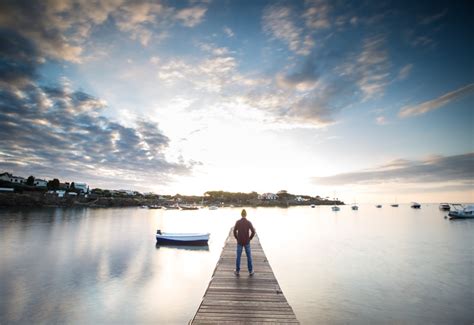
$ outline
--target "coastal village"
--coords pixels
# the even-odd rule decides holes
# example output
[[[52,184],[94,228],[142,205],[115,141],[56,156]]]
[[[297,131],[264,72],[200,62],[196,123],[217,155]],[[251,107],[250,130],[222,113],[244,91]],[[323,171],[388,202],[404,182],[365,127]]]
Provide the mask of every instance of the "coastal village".
[[[283,190],[273,193],[262,193],[252,192],[248,193],[217,191],[207,191],[202,196],[170,195],[157,194],[152,192],[143,193],[136,191],[123,189],[117,190],[94,188],[83,182],[62,182],[57,178],[49,180],[32,176],[26,177],[18,176],[3,171],[0,175],[0,206],[80,206],[99,207],[138,206],[156,208],[182,208],[215,207],[266,206],[271,207],[275,206],[284,207],[303,205],[341,205],[345,203],[336,199],[331,200],[327,197],[293,194]]]

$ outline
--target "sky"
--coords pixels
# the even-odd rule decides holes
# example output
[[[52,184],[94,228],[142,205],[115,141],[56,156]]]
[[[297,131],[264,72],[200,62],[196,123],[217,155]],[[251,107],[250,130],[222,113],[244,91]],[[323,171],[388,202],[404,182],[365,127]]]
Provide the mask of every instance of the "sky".
[[[6,0],[0,2],[0,170],[17,175],[88,183],[93,188],[126,189],[167,194],[201,195],[208,190],[275,192],[285,190],[291,193],[342,199],[346,202],[474,202],[474,43],[473,2],[469,1],[195,1],[59,0],[31,1]]]

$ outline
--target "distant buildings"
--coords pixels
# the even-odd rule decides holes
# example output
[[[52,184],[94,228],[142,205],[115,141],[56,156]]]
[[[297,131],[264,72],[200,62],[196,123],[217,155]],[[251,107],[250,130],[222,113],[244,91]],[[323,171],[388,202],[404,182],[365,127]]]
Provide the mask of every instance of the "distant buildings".
[[[258,199],[261,200],[276,200],[278,199],[278,195],[277,195],[273,193],[264,193],[259,195],[258,194]]]
[[[34,179],[33,183],[28,184],[28,179],[23,177],[17,176],[12,175],[12,173],[4,172],[0,174],[0,181],[3,181],[5,186],[9,186],[4,183],[11,183],[11,185],[25,185],[33,186],[40,189],[44,189],[48,188],[48,185],[53,181],[49,181],[42,179],[38,178]],[[85,183],[71,183],[65,182],[67,183],[58,183],[59,185],[55,190],[61,190],[65,193],[55,193],[62,196],[67,192],[65,191],[74,191],[78,193],[82,193],[86,194],[89,193],[89,186]],[[74,186],[71,185],[74,184]]]
[[[87,184],[85,183],[76,183],[75,181],[74,185],[74,189],[78,191],[83,193],[87,193],[89,192],[89,188]]]
[[[44,188],[48,187],[47,186],[47,182],[48,183],[46,180],[40,179],[35,179],[34,184],[35,187]]]
[[[22,184],[26,183],[26,179],[22,177],[18,176],[13,176],[12,174],[8,173],[5,172],[5,173],[0,174],[0,180],[2,180],[16,184]]]

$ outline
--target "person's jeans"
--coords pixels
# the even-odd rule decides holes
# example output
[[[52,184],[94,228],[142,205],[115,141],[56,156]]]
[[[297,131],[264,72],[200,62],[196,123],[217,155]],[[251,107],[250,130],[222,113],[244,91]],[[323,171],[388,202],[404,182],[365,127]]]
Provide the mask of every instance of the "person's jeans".
[[[240,272],[240,268],[241,258],[243,248],[245,248],[245,252],[246,254],[248,263],[247,264],[249,273],[251,273],[253,270],[252,258],[251,254],[250,243],[249,244],[242,246],[244,245],[237,244],[237,248],[236,267],[236,271],[239,272]]]

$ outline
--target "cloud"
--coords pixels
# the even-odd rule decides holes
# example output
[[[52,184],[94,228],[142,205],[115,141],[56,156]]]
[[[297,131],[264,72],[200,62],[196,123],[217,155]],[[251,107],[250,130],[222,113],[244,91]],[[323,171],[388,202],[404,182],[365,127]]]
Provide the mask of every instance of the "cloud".
[[[186,84],[191,85],[194,89],[217,93],[221,92],[224,87],[232,85],[237,80],[233,77],[237,74],[236,69],[237,64],[235,58],[231,56],[219,56],[205,59],[194,64],[188,63],[180,59],[173,59],[163,63],[158,70],[158,78],[169,85],[181,85]]]
[[[379,116],[377,117],[376,118],[376,124],[379,125],[384,125],[388,124],[388,123],[385,117],[383,116]]]
[[[104,101],[85,92],[72,90],[68,83],[64,82],[63,86],[39,85],[36,79],[36,71],[39,60],[33,43],[19,35],[11,33],[0,33],[0,39],[8,36],[8,42],[2,42],[0,48],[0,84],[9,86],[0,87],[0,168],[17,172],[39,172],[49,175],[79,175],[85,180],[98,179],[97,174],[101,175],[100,179],[118,183],[127,181],[168,182],[174,175],[190,173],[191,164],[169,162],[166,158],[165,153],[170,141],[159,129],[156,123],[149,121],[138,121],[132,126],[125,126],[103,116],[102,112],[106,105]],[[20,70],[15,67],[25,67]]]
[[[224,33],[229,37],[233,37],[234,35],[234,33],[231,28],[230,28],[226,26],[223,29]]]
[[[403,118],[421,115],[446,105],[453,101],[469,95],[474,92],[474,82],[451,92],[445,94],[437,98],[415,105],[404,106],[400,110],[398,115]]]
[[[153,29],[158,18],[166,17],[167,9],[162,5],[158,3],[132,2],[128,2],[119,7],[114,14],[116,24],[119,30],[130,33],[132,39],[139,40],[142,45],[146,46],[149,42],[154,34]]]
[[[313,29],[325,29],[331,26],[329,14],[330,14],[331,8],[327,2],[322,0],[310,0],[305,3],[308,8],[307,8],[302,16],[304,19],[307,27]]]
[[[80,3],[73,12],[73,1],[44,1],[40,2],[26,1],[2,1],[0,4],[0,27],[14,30],[24,37],[32,40],[36,48],[44,55],[52,58],[74,62],[80,62],[80,56],[83,49],[81,44],[88,32],[91,24],[97,17],[93,15],[87,10],[83,10],[84,7]],[[69,33],[69,37],[65,37],[65,33]],[[66,15],[65,13],[71,11]]]
[[[0,28],[14,30],[24,37],[31,40],[43,57],[79,63],[84,60],[84,54],[91,40],[90,35],[95,26],[99,26],[109,21],[115,22],[115,26],[121,31],[129,34],[132,39],[137,40],[145,47],[152,39],[161,40],[169,36],[167,30],[177,22],[189,27],[195,26],[201,22],[207,9],[204,5],[189,7],[178,10],[157,1],[151,2],[128,0],[104,0],[98,1],[76,0],[53,0],[35,1],[20,0],[16,1],[0,1]]]
[[[363,100],[367,100],[372,98],[381,97],[388,82],[390,64],[389,63],[387,51],[384,49],[385,39],[383,36],[375,36],[364,40],[363,49],[356,61],[357,66],[355,68],[360,76],[360,80],[357,82],[363,94]]]
[[[437,21],[444,17],[447,13],[448,11],[449,10],[445,9],[444,10],[436,14],[435,14],[428,16],[422,17],[419,22],[419,24],[423,25],[427,25]]]
[[[10,30],[0,29],[0,52],[2,56],[0,59],[0,86],[7,87],[22,85],[27,84],[31,78],[36,77],[36,67],[39,62],[38,54],[36,49],[32,43],[22,36],[15,32]]]
[[[399,72],[398,77],[399,80],[403,80],[407,78],[410,74],[413,67],[413,64],[407,64],[401,68]]]
[[[264,31],[275,39],[277,39],[285,43],[290,50],[300,55],[306,55],[310,54],[311,50],[314,46],[314,41],[310,35],[304,35],[304,30],[296,25],[294,14],[291,9],[292,8],[276,5],[272,5],[264,8],[263,19],[263,27]]]
[[[315,177],[311,180],[316,184],[327,185],[371,184],[378,184],[387,182],[408,183],[428,183],[459,182],[465,184],[473,184],[474,180],[474,153],[467,153],[465,154],[450,156],[438,156],[418,161],[401,160],[396,160],[388,164],[372,169],[348,173],[344,173],[326,177]]]
[[[185,26],[188,27],[193,27],[201,23],[208,8],[200,6],[196,6],[198,7],[193,7],[187,8],[177,11],[175,18],[179,21]]]
[[[319,74],[317,73],[317,69],[314,63],[314,59],[308,57],[303,63],[296,71],[293,71],[286,74],[280,73],[276,76],[277,83],[280,87],[288,89],[295,89],[301,91],[307,91],[313,89],[316,85],[319,78]]]

